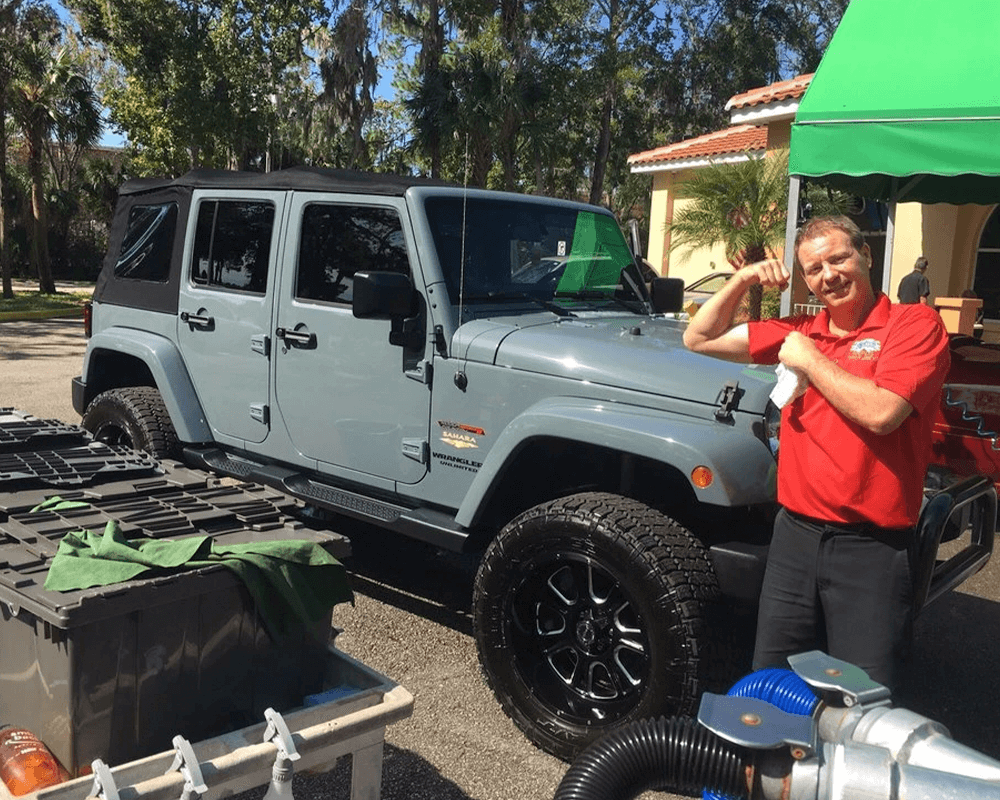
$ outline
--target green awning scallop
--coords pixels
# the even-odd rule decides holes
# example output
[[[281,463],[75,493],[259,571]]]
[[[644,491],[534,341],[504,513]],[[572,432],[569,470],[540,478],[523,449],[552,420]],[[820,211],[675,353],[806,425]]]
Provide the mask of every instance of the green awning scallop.
[[[989,204],[1000,201],[1000,0],[852,0],[798,109],[792,128],[789,173],[862,196],[882,200]]]

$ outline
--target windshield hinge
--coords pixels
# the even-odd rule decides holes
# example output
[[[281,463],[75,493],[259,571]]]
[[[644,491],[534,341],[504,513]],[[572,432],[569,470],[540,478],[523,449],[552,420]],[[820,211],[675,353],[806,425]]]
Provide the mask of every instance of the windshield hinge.
[[[715,411],[715,416],[717,420],[723,421],[732,419],[732,413],[738,406],[738,402],[743,393],[739,386],[738,381],[727,381],[721,390],[717,398],[718,407]]]
[[[442,325],[436,325],[434,328],[434,346],[438,354],[444,357],[448,357],[448,349],[443,327]]]

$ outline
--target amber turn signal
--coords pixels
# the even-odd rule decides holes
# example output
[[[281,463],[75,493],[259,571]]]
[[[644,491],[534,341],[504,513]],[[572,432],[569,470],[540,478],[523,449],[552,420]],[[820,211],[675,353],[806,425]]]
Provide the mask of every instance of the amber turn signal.
[[[712,471],[708,466],[699,465],[692,470],[691,475],[692,483],[699,488],[706,488],[713,482],[714,476]]]

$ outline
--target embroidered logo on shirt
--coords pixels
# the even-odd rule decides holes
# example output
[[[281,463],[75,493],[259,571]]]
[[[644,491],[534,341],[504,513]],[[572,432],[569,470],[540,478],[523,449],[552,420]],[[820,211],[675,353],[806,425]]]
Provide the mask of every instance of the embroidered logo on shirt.
[[[849,359],[864,360],[876,360],[881,349],[881,342],[872,338],[867,338],[853,343],[850,348],[849,355]]]

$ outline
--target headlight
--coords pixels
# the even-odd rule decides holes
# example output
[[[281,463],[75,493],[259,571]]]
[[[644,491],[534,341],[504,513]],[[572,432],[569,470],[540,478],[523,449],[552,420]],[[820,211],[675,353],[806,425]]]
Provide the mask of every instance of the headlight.
[[[781,420],[781,411],[774,403],[769,400],[765,408],[764,423],[764,432],[765,440],[775,458],[778,456],[780,428]]]

